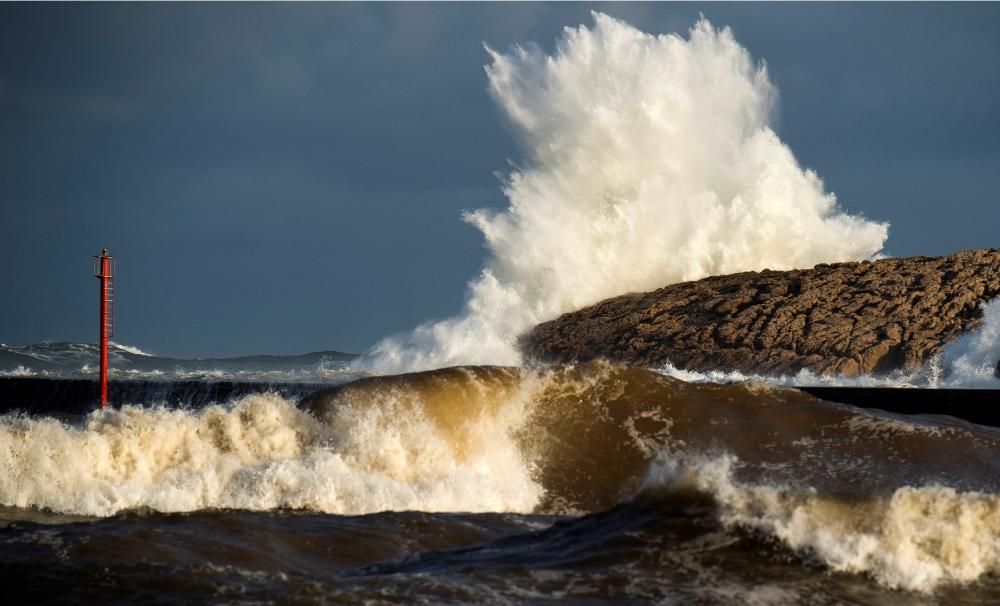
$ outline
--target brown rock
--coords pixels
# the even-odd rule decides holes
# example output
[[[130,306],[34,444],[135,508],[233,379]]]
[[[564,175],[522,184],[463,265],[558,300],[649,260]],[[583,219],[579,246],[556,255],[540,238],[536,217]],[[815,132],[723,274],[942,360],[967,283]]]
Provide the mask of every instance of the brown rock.
[[[1000,295],[1000,249],[969,250],[949,256],[887,259],[874,262],[823,264],[807,270],[749,272],[672,285],[652,292],[623,295],[541,324],[521,339],[522,348],[528,356],[542,361],[567,362],[600,358],[633,364],[657,366],[669,361],[678,367],[696,370],[722,369],[755,372],[793,373],[805,368],[822,373],[856,374],[917,367],[962,333],[980,325],[982,303]]]

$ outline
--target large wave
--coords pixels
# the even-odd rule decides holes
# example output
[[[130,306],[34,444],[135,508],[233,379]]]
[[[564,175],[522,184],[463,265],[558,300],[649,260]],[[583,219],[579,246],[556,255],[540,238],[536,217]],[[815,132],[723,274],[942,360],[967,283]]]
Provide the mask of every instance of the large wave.
[[[254,394],[230,403],[194,409],[130,406],[89,415],[81,426],[68,425],[51,418],[10,415],[0,417],[0,504],[19,507],[39,507],[65,513],[104,516],[139,507],[168,512],[224,508],[255,510],[294,508],[341,514],[362,514],[388,510],[453,511],[529,511],[538,501],[538,489],[529,476],[501,418],[478,419],[466,440],[450,434],[429,416],[418,391],[403,395],[374,393],[357,407],[345,400],[318,417],[299,409],[295,402],[274,394]]]
[[[370,354],[369,366],[384,372],[438,367],[460,363],[518,363],[515,336],[536,324],[610,296],[713,275],[747,270],[807,267],[818,263],[867,259],[881,251],[889,226],[844,213],[814,171],[803,169],[770,125],[777,95],[763,63],[756,63],[728,29],[715,29],[705,18],[698,21],[687,36],[647,34],[609,16],[594,12],[594,26],[565,29],[551,56],[533,44],[503,53],[488,49],[492,62],[486,69],[491,93],[523,150],[522,164],[509,175],[503,188],[510,204],[504,212],[475,211],[464,218],[483,232],[489,255],[481,275],[469,283],[465,308],[458,317],[421,326],[409,334],[381,341]]]
[[[868,574],[889,586],[928,590],[942,583],[971,581],[1000,568],[1000,469],[995,454],[1000,442],[998,431],[946,419],[896,417],[825,403],[797,391],[761,384],[701,385],[679,381],[648,370],[597,364],[532,371],[493,367],[454,368],[410,375],[365,378],[312,396],[300,405],[268,393],[196,410],[134,407],[92,413],[80,424],[68,425],[51,418],[0,416],[0,505],[102,516],[134,508],[174,511],[232,508],[255,510],[298,508],[348,515],[391,510],[547,513],[592,513],[653,500],[681,503],[691,493],[711,501],[716,521],[735,532],[757,532],[833,569]]]

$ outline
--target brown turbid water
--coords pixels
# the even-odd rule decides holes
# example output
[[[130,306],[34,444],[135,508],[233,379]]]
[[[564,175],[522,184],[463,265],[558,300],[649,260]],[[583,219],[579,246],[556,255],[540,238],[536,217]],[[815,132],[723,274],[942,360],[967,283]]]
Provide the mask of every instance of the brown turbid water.
[[[567,598],[589,603],[662,600],[696,603],[980,603],[1000,600],[996,571],[1000,560],[1000,431],[947,417],[909,417],[856,409],[764,383],[693,384],[639,368],[592,364],[561,368],[460,367],[415,374],[365,378],[297,400],[268,392],[196,408],[173,408],[146,403],[90,414],[73,423],[39,415],[7,414],[0,425],[0,536],[4,594],[25,602],[170,603],[488,602],[541,603]]]

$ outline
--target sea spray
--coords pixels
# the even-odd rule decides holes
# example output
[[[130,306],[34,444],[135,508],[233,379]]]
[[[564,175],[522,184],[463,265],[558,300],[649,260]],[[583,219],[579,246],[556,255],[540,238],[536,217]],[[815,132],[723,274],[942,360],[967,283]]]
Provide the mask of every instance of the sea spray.
[[[368,366],[384,373],[465,363],[518,364],[515,337],[537,323],[615,295],[713,275],[749,270],[807,267],[817,263],[868,259],[881,251],[889,226],[844,213],[814,171],[804,169],[770,126],[777,93],[763,64],[756,64],[728,28],[719,30],[701,18],[687,36],[649,35],[609,16],[594,12],[594,26],[565,29],[552,56],[533,45],[516,46],[505,53],[487,49],[493,62],[486,68],[491,93],[523,151],[522,164],[509,175],[503,188],[510,205],[502,212],[475,211],[464,217],[484,234],[489,255],[481,275],[469,283],[465,309],[457,317],[420,326],[411,333],[382,341],[369,353]]]
[[[945,349],[941,357],[941,362],[947,373],[944,379],[945,385],[953,387],[987,387],[996,388],[1000,387],[1000,377],[996,375],[1000,356],[1000,300],[994,300],[982,306],[983,317],[981,326],[975,330],[963,335]]]

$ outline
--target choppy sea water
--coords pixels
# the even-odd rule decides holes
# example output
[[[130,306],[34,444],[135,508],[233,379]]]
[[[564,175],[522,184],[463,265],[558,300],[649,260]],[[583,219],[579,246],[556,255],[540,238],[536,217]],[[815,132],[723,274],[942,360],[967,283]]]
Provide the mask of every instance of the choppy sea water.
[[[594,364],[570,368],[528,370],[509,367],[464,367],[406,375],[362,378],[298,400],[266,392],[193,409],[138,403],[68,421],[40,415],[8,414],[0,418],[0,551],[4,595],[16,602],[142,603],[318,603],[341,602],[544,603],[556,600],[708,603],[987,603],[1000,599],[996,572],[1000,559],[1000,431],[943,417],[911,418],[823,402],[796,390],[763,383],[697,384],[638,368]]]
[[[238,357],[185,359],[153,355],[131,346],[112,343],[109,348],[109,375],[112,380],[182,380],[280,382],[341,382],[362,376],[360,372],[351,368],[351,363],[357,355],[334,351],[315,352],[298,355],[255,355]],[[96,379],[98,372],[98,350],[96,345],[89,343],[61,342],[46,342],[21,346],[11,346],[0,343],[0,377],[35,377],[68,379],[81,378]]]

